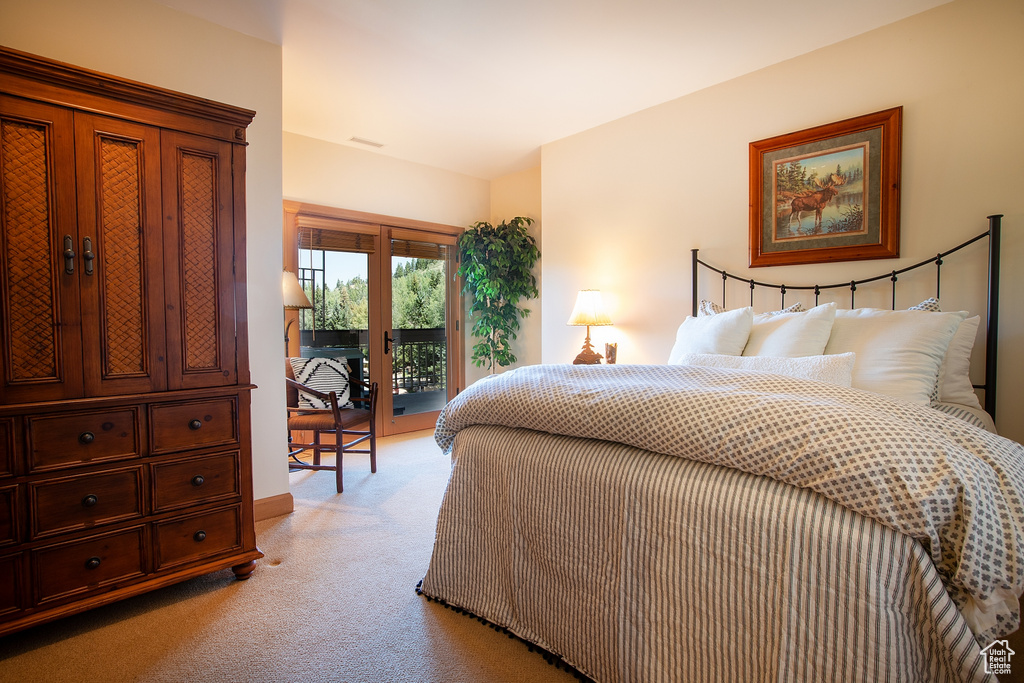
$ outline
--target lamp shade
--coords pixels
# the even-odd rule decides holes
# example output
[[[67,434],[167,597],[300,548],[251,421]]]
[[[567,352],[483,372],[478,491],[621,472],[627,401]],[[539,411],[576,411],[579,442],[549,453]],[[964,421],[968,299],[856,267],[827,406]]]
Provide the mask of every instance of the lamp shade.
[[[580,290],[573,311],[566,325],[572,326],[596,326],[613,325],[612,321],[605,311],[600,290]]]
[[[312,305],[302,288],[295,273],[290,271],[283,271],[283,278],[282,280],[284,309],[288,310],[311,309]]]

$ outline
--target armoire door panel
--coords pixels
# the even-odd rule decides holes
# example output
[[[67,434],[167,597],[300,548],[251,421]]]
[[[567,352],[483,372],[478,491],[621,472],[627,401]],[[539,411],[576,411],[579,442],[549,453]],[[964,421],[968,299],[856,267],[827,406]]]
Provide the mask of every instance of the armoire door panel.
[[[231,144],[176,132],[164,131],[162,135],[164,226],[164,256],[167,260],[165,289],[168,294],[166,312],[168,387],[172,389],[216,386],[235,382],[237,377],[234,324],[233,223]]]
[[[75,115],[78,182],[79,232],[83,266],[79,275],[82,301],[84,366],[86,393],[92,396],[163,390],[166,386],[166,366],[164,360],[163,280],[161,227],[160,138],[159,129],[80,113]]]
[[[73,125],[71,112],[62,108],[0,96],[0,273],[0,291],[3,380],[0,392],[2,402],[58,399],[81,395],[82,390],[79,304],[77,270],[82,266],[77,247]]]

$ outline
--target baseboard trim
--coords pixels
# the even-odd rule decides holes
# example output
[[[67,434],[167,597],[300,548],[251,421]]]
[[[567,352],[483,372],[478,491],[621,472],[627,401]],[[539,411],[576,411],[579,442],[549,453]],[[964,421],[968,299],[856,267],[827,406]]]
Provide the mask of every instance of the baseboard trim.
[[[260,499],[254,500],[254,515],[255,521],[259,521],[288,514],[294,511],[294,502],[292,493],[286,493]]]

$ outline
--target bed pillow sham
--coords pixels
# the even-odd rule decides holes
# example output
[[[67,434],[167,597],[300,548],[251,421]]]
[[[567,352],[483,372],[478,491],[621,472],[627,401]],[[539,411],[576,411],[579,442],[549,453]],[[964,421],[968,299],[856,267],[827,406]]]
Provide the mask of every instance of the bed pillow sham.
[[[914,306],[909,307],[908,310],[916,310],[932,312],[941,312],[940,303],[936,298],[931,297]]]
[[[939,372],[937,398],[939,402],[959,404],[977,409],[982,408],[969,376],[970,360],[980,323],[980,315],[964,319],[959,326],[950,343]]]
[[[726,309],[712,301],[701,299],[698,308],[698,316],[713,315],[723,313]],[[804,310],[803,305],[799,302],[780,310],[767,313],[760,315],[775,315],[787,313],[800,312]]]
[[[692,317],[688,316],[678,328],[676,338],[668,360],[669,364],[675,364],[677,359],[685,354],[696,353],[720,354],[734,356],[741,355],[748,339],[753,321],[753,312],[751,306],[714,315]]]
[[[836,306],[833,302],[817,306],[807,311],[797,312],[779,312],[755,315],[747,343],[742,353],[743,356],[797,357],[822,355],[829,339],[836,312]]]
[[[837,311],[825,354],[856,353],[851,386],[919,404],[928,406],[944,358],[954,335],[966,315],[964,311],[944,313],[915,310],[900,311],[867,308]]]
[[[727,356],[711,354],[685,354],[679,357],[677,364],[748,370],[824,382],[831,384],[848,387],[852,386],[852,371],[855,360],[855,353],[844,353],[832,355],[819,355],[798,357],[740,356]]]
[[[931,404],[956,404],[976,411],[983,410],[970,378],[970,360],[980,324],[980,316],[973,316],[964,320],[957,329],[951,341],[941,365],[938,377],[931,396]],[[936,298],[932,297],[908,309],[936,312],[941,312],[940,303]]]

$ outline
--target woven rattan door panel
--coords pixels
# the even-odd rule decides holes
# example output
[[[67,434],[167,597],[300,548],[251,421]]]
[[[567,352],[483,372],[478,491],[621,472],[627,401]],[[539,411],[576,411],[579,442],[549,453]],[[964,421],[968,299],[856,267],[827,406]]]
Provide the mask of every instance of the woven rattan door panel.
[[[91,266],[86,264],[80,276],[81,288],[85,386],[87,394],[92,396],[163,390],[167,386],[164,353],[163,281],[160,200],[159,129],[76,112],[75,118],[80,242],[83,254],[92,253]]]
[[[65,238],[73,250],[77,240],[72,116],[67,109],[0,96],[0,274],[2,367],[1,402],[68,398],[82,394],[77,267],[81,264],[75,257],[64,258]]]
[[[168,382],[169,389],[199,388],[234,383],[237,377],[233,260],[232,150],[231,144],[176,132],[164,131],[162,135],[162,154],[163,172],[165,287],[168,301],[166,318]]]

